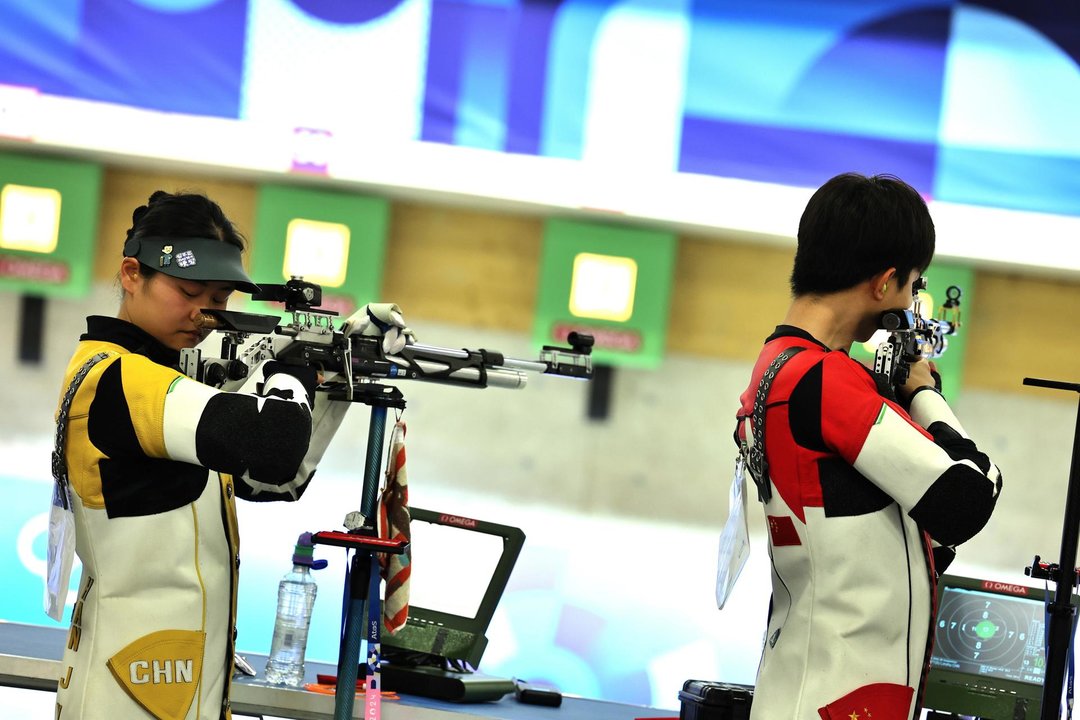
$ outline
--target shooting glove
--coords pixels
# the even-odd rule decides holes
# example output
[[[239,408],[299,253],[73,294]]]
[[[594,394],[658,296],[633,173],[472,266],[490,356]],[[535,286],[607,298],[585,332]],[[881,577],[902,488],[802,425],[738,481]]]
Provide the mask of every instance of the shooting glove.
[[[262,365],[263,375],[267,380],[275,374],[285,374],[293,377],[300,381],[306,392],[308,406],[313,407],[315,403],[315,391],[318,384],[318,371],[313,367],[288,365],[274,360],[269,360]]]
[[[415,343],[415,337],[411,329],[406,326],[404,318],[398,305],[390,303],[369,303],[358,310],[346,320],[342,326],[342,331],[347,335],[381,336],[383,351],[389,355],[398,354],[407,344]]]

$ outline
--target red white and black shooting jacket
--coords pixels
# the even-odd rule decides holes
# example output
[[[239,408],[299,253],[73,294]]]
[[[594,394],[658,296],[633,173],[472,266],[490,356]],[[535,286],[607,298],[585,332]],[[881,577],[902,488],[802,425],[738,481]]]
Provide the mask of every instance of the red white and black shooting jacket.
[[[872,716],[874,720],[907,719],[916,715],[933,636],[935,569],[935,552],[968,541],[988,522],[1001,487],[1000,471],[967,436],[943,397],[932,389],[916,392],[907,411],[896,402],[887,382],[841,351],[831,350],[800,329],[782,325],[766,341],[741,402],[736,440],[744,443],[752,433],[749,419],[761,375],[784,349],[794,346],[805,348],[785,364],[773,382],[767,398],[764,442],[772,497],[764,504],[772,569],[772,595],[768,626],[753,705],[752,720],[814,720]]]

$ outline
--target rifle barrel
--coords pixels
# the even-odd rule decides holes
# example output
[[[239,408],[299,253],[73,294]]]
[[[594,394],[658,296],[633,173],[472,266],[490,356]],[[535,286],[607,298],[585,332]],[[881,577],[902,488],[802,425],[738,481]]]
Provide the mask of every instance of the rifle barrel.
[[[457,359],[465,359],[469,357],[468,351],[420,344],[414,344],[409,347],[418,353]],[[546,372],[548,368],[547,364],[537,361],[523,360],[504,357],[501,367],[540,373]]]
[[[527,376],[518,370],[502,367],[486,368],[486,377],[488,386],[516,389],[525,388],[527,381]],[[437,382],[437,374],[446,371],[445,366],[435,361],[427,361],[415,358],[414,362],[426,373],[430,373],[433,377],[421,378]],[[479,368],[462,368],[452,373],[447,377],[479,384],[480,372]]]

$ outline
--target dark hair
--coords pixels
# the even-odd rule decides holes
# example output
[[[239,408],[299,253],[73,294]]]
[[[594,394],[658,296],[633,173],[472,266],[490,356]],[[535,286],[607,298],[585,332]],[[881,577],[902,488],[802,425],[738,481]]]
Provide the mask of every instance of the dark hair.
[[[913,270],[923,271],[929,265],[935,251],[935,229],[924,200],[913,188],[895,176],[879,175],[868,177],[854,173],[845,173],[832,178],[818,189],[807,204],[799,224],[797,249],[791,277],[793,295],[821,294],[845,290],[889,268],[895,268],[900,282],[905,282]]]
[[[242,251],[246,250],[246,242],[243,236],[226,216],[219,205],[202,194],[183,192],[173,194],[158,189],[149,198],[148,203],[135,209],[132,215],[132,227],[128,229],[126,239],[149,237],[214,238],[234,245]],[[148,277],[156,273],[155,269],[140,262],[141,271]]]

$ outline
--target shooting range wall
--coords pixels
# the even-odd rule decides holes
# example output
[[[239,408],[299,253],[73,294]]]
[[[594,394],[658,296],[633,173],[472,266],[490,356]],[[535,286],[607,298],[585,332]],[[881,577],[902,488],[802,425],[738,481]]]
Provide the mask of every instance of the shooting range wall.
[[[527,333],[532,325],[543,229],[542,216],[402,200],[393,201],[382,298],[399,303],[415,325],[430,319],[470,328]],[[680,233],[667,353],[739,361],[753,361],[760,343],[785,312],[789,299],[787,280],[794,249],[786,244]],[[1068,379],[1075,373],[1080,352],[1080,335],[1067,331],[1060,320],[1080,315],[1080,278],[1042,276],[982,267],[976,271],[975,308],[964,308],[964,330],[969,344],[964,367],[965,389],[1039,394],[1019,384],[1024,376]],[[257,249],[258,238],[250,235],[254,223],[256,188],[253,183],[210,177],[155,173],[125,168],[110,168],[105,173],[95,277],[101,283],[114,278],[131,210],[144,202],[155,188],[198,190],[217,200]]]
[[[544,438],[556,427],[586,428],[604,443],[580,452],[608,457],[590,472],[588,497],[534,490],[563,467],[593,466],[586,457],[565,456],[549,466],[538,460],[536,475],[523,471],[516,482],[505,476],[492,488],[511,497],[522,491],[531,497],[590,510],[601,509],[634,515],[662,514],[713,523],[726,489],[703,476],[703,468],[727,461],[730,412],[761,341],[783,315],[789,301],[787,279],[794,248],[705,235],[680,234],[667,349],[669,366],[688,365],[681,370],[619,372],[612,421],[592,427],[583,415],[583,397],[551,408],[552,416],[535,415],[529,404],[550,392],[584,395],[582,385],[546,381],[544,393],[487,393],[506,416],[505,433]],[[371,300],[397,301],[424,342],[435,342],[430,327],[444,327],[446,344],[467,344],[492,332],[518,347],[519,356],[531,355],[526,336],[532,323],[543,228],[541,216],[399,200],[393,201],[382,296]],[[1004,438],[1015,430],[1015,406],[1044,399],[1065,420],[1073,405],[1068,397],[1020,386],[1023,376],[1073,379],[1080,350],[1080,335],[1062,330],[1060,320],[1080,315],[1080,280],[1016,275],[992,268],[976,271],[975,306],[965,308],[963,331],[970,345],[965,358],[963,403],[981,397],[992,408],[999,395],[1002,408],[979,417],[996,419]],[[257,187],[250,181],[111,167],[104,174],[93,296],[85,301],[52,301],[48,304],[45,361],[42,366],[19,366],[10,350],[0,358],[3,377],[15,380],[4,389],[10,411],[0,422],[5,434],[48,433],[52,424],[49,402],[57,393],[56,383],[87,313],[114,314],[118,296],[113,281],[130,214],[155,188],[199,190],[216,199],[258,250],[258,237],[251,237]],[[687,423],[706,455],[682,454],[680,474],[701,478],[700,490],[718,501],[663,509],[653,493],[625,493],[616,458],[633,458],[637,488],[660,488],[671,465],[638,453],[641,432],[623,429],[651,427],[656,447],[670,447]],[[1068,446],[1034,454],[1022,466],[1040,465],[1042,477],[1065,473]],[[5,347],[15,347],[19,297],[5,293],[0,298],[5,318]],[[506,436],[501,444],[514,448],[530,442]],[[425,385],[410,392],[419,402],[433,387]],[[555,458],[567,448],[544,441]],[[456,412],[463,412],[477,404],[471,396]],[[729,382],[715,384],[716,373],[732,376]],[[442,431],[439,425],[423,431],[428,436]],[[657,415],[660,397],[668,410]]]
[[[617,370],[608,421],[586,420],[587,385],[532,376],[525,391],[477,391],[426,384],[406,385],[411,501],[419,507],[438,507],[447,493],[467,493],[473,500],[457,511],[483,518],[483,502],[501,502],[532,519],[490,517],[486,519],[523,523],[533,552],[548,529],[543,518],[577,516],[579,525],[562,525],[558,531],[591,535],[605,527],[590,547],[607,560],[605,579],[592,579],[608,598],[627,570],[616,563],[626,542],[611,532],[610,522],[636,522],[672,537],[688,531],[704,538],[703,547],[685,546],[703,586],[689,590],[707,618],[715,540],[727,511],[733,413],[760,343],[786,311],[792,248],[702,235],[680,234],[666,358],[658,370]],[[1036,551],[1053,554],[1059,546],[1059,508],[1063,505],[1075,417],[1073,397],[1020,386],[1024,375],[1075,380],[1080,338],[1060,322],[1080,315],[1080,281],[978,269],[963,331],[968,337],[963,390],[955,406],[967,429],[1002,467],[1007,484],[999,508],[984,532],[962,549],[961,561],[1015,579]],[[381,299],[399,303],[423,343],[492,348],[516,357],[533,356],[530,333],[544,220],[538,216],[398,199],[393,202]],[[42,365],[22,365],[15,360],[20,296],[1,292],[0,371],[4,412],[0,416],[4,464],[16,476],[46,476],[59,380],[87,314],[115,314],[119,296],[113,282],[130,212],[158,188],[201,190],[220,202],[242,231],[250,233],[256,192],[253,182],[110,167],[105,171],[95,277],[89,298],[48,300]],[[270,558],[285,558],[297,529],[335,527],[350,484],[336,479],[358,478],[368,415],[352,411],[301,504],[262,504],[244,521],[247,532],[244,584],[280,574]],[[751,633],[741,652],[719,640],[740,663],[721,675],[735,681],[751,682],[757,642]],[[249,649],[269,640],[272,610],[263,619],[248,609],[240,644]],[[708,625],[721,638],[745,631],[747,614],[735,607]],[[636,625],[643,613],[665,614],[661,606],[637,606],[625,600],[614,613]],[[749,588],[742,591],[754,619],[761,616]],[[750,513],[751,533],[762,532],[761,513]],[[273,536],[257,532],[258,524],[290,530]],[[587,695],[605,690],[565,684]],[[700,641],[700,626],[683,633]]]

